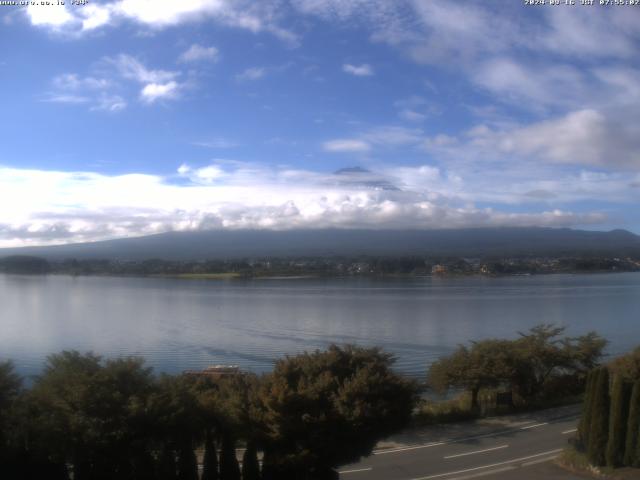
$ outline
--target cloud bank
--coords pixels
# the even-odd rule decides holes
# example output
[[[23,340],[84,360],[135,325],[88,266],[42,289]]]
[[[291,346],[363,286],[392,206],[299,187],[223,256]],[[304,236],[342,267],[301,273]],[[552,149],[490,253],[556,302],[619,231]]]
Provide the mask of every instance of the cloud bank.
[[[9,246],[79,242],[180,230],[217,229],[235,229],[394,228],[449,228],[479,226],[569,226],[596,225],[608,220],[605,213],[596,211],[578,212],[556,208],[542,208],[532,212],[518,213],[475,205],[468,196],[482,197],[483,184],[467,184],[461,179],[431,166],[382,168],[379,174],[356,168],[328,174],[296,169],[275,169],[255,164],[221,162],[197,168],[183,164],[174,175],[164,176],[143,174],[105,175],[88,172],[66,172],[0,168],[0,200],[5,206],[0,224],[0,246]],[[506,190],[499,195],[502,201],[525,201],[527,197]],[[544,193],[544,185],[531,185],[529,193],[536,202]],[[623,180],[610,179],[612,191]],[[579,189],[583,189],[590,180],[586,177]]]

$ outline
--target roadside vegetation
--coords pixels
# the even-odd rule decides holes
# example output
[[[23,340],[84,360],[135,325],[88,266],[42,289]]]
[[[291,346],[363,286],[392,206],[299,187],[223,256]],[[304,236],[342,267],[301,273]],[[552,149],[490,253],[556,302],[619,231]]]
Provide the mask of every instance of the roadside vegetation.
[[[574,468],[581,468],[585,470],[611,473],[622,467],[640,468],[640,347],[628,354],[617,358],[606,365],[592,370],[587,377],[583,411],[579,424],[577,438],[572,447],[565,455],[565,463]]]
[[[593,332],[579,337],[566,337],[562,328],[542,324],[512,340],[490,339],[470,343],[434,363],[427,373],[427,389],[449,397],[437,402],[414,382],[393,372],[393,357],[377,348],[331,346],[328,350],[286,357],[276,362],[273,372],[261,376],[245,373],[221,377],[203,374],[157,375],[139,358],[105,359],[90,353],[67,351],[48,357],[41,374],[26,388],[10,362],[0,363],[0,466],[3,478],[93,479],[250,480],[316,480],[337,478],[336,468],[369,455],[379,441],[407,427],[471,419],[481,416],[578,402],[587,385],[586,415],[581,423],[581,447],[598,464],[627,465],[637,461],[638,443],[639,430],[628,427],[620,434],[620,425],[637,425],[640,414],[640,350],[601,368],[600,363],[606,341]],[[608,382],[601,371],[616,378],[610,391],[604,389]]]
[[[96,355],[67,351],[49,357],[41,374],[27,390],[9,362],[0,364],[0,476],[4,479],[48,478],[52,480],[149,479],[198,480],[197,452],[203,460],[202,480],[243,480],[331,479],[339,477],[333,468],[369,454],[379,440],[403,428],[409,423],[417,394],[417,385],[392,372],[393,357],[376,349],[331,346],[327,351],[303,354],[278,360],[272,373],[259,377],[247,374],[215,379],[205,376],[157,376],[138,358],[104,360]],[[245,449],[241,466],[237,459],[236,449],[241,444]],[[260,469],[258,453],[263,461]]]
[[[492,339],[472,342],[468,345],[462,345],[452,354],[442,358],[432,364],[427,375],[427,384],[436,394],[449,395],[448,399],[437,401],[422,400],[416,419],[417,424],[426,424],[465,420],[491,414],[508,413],[525,409],[542,408],[580,402],[588,373],[601,362],[606,341],[594,332],[578,337],[564,336],[564,328],[541,324],[521,334],[514,340]]]

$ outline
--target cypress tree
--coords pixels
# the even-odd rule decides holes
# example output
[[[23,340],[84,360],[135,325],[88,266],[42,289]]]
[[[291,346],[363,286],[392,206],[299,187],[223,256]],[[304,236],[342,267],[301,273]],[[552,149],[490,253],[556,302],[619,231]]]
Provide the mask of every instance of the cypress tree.
[[[587,376],[582,412],[578,427],[578,438],[583,448],[587,448],[588,444],[590,425],[592,407],[594,395],[593,396],[598,370],[590,370]]]
[[[629,403],[630,392],[628,383],[626,383],[621,375],[616,375],[613,381],[609,420],[609,428],[608,441],[606,455],[606,462],[608,466],[615,467],[622,465],[624,454],[627,424],[628,423]]]
[[[211,434],[208,434],[205,442],[205,448],[203,464],[203,471],[201,480],[217,480],[219,479],[217,454],[215,440]]]
[[[160,456],[158,460],[158,471],[157,478],[160,480],[176,480],[177,476],[177,467],[176,463],[175,452],[171,449],[167,447],[164,447],[161,452]]]
[[[587,450],[587,455],[590,463],[596,466],[601,466],[605,465],[605,456],[608,436],[609,416],[609,405],[610,401],[609,392],[609,374],[607,368],[600,368],[597,377],[591,414],[591,422],[589,436],[589,442]]]
[[[242,477],[243,480],[260,480],[260,471],[259,464],[257,456],[257,450],[254,442],[249,441],[246,449],[243,456]]]
[[[220,459],[220,480],[240,480],[241,476],[240,470],[236,455],[235,446],[235,442],[233,438],[230,434],[226,434],[223,436]]]
[[[625,452],[623,460],[623,464],[627,466],[639,466],[640,464],[636,455],[639,444],[638,442],[640,430],[640,379],[634,383],[629,406],[629,413],[627,427],[627,432],[625,446]]]
[[[190,442],[184,442],[178,453],[178,480],[198,480],[197,458]]]

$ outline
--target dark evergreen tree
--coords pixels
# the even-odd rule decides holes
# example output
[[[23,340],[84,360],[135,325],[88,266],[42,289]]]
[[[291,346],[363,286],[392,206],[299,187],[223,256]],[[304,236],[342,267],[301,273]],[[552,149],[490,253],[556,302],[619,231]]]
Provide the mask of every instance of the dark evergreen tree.
[[[333,345],[323,352],[307,353],[278,361],[272,373],[263,379],[260,397],[263,405],[264,445],[273,455],[269,461],[278,473],[278,480],[294,473],[302,479],[315,472],[322,472],[353,461],[370,454],[378,441],[402,429],[410,420],[416,397],[416,384],[399,376],[392,369],[393,357],[375,348],[370,349],[347,345],[343,347]]]
[[[582,413],[578,427],[578,438],[583,448],[585,448],[588,444],[590,425],[592,407],[594,396],[594,391],[598,370],[592,370],[587,374],[585,393],[583,403]]]
[[[197,459],[190,441],[183,441],[178,453],[178,480],[198,480],[198,476]]]
[[[162,450],[159,457],[158,462],[158,469],[157,476],[158,480],[177,480],[177,469],[175,452],[166,445]]]
[[[610,396],[609,393],[609,374],[607,368],[600,368],[597,377],[592,408],[589,441],[587,448],[587,455],[590,463],[596,466],[603,466],[606,462],[605,456],[608,437]]]
[[[201,480],[219,480],[218,465],[218,461],[215,441],[212,434],[208,433],[205,442],[205,447],[203,463],[203,471]]]
[[[629,406],[629,413],[627,425],[627,432],[625,446],[625,452],[623,460],[623,464],[627,466],[640,466],[639,460],[636,454],[639,445],[640,425],[640,379],[634,383]]]
[[[240,470],[236,455],[235,446],[235,441],[231,434],[227,433],[223,435],[220,459],[220,480],[240,480],[241,476]]]
[[[254,442],[249,441],[246,449],[243,456],[242,477],[243,480],[260,480],[260,471],[259,464],[257,456],[257,449]]]
[[[613,382],[611,394],[611,401],[609,419],[609,426],[608,441],[606,455],[606,462],[608,466],[617,467],[622,465],[625,451],[625,444],[628,419],[630,390],[629,385],[621,375],[615,375]]]

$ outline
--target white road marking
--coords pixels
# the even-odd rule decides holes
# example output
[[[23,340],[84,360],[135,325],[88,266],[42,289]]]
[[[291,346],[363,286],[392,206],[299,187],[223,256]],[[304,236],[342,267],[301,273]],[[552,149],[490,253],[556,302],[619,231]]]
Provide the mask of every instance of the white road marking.
[[[426,444],[395,448],[376,450],[372,452],[373,455],[377,455],[401,452],[419,449],[429,448],[442,445],[465,442],[471,440],[494,437],[510,433],[519,430],[524,430],[549,424],[549,422],[542,423],[507,429],[463,438],[453,439],[447,439],[440,441]],[[559,420],[561,421],[551,423],[559,423],[564,420]],[[530,422],[521,422],[525,424]]]
[[[572,433],[577,432],[577,428],[573,428],[575,429],[572,429],[561,432],[563,435]]]
[[[526,467],[529,466],[550,461],[558,457],[558,455],[554,455],[549,457],[548,457],[531,461],[524,463],[521,464],[522,467]]]
[[[400,452],[410,450],[422,449],[447,444],[446,440],[441,442],[438,442],[421,445],[412,446],[408,447],[404,447],[392,449],[376,451],[373,452],[373,455],[379,455]]]
[[[526,429],[536,428],[541,426],[548,425],[548,422],[543,422],[545,423],[540,423],[532,425],[526,426],[519,428],[522,430],[528,430]]]
[[[367,467],[369,468],[365,468],[349,470],[340,471],[337,473],[341,474],[345,474],[361,472],[370,471],[372,470],[372,467]]]
[[[445,455],[444,459],[449,459],[461,457],[476,454],[488,452],[506,448],[510,445],[505,444],[500,446],[469,452],[458,454],[446,456]]]
[[[421,477],[415,478],[411,480],[426,480],[465,473],[509,464],[531,459],[538,457],[544,456],[548,456],[562,451],[562,449],[557,449],[548,451],[528,456],[505,461],[487,465],[456,471],[444,473]]]

